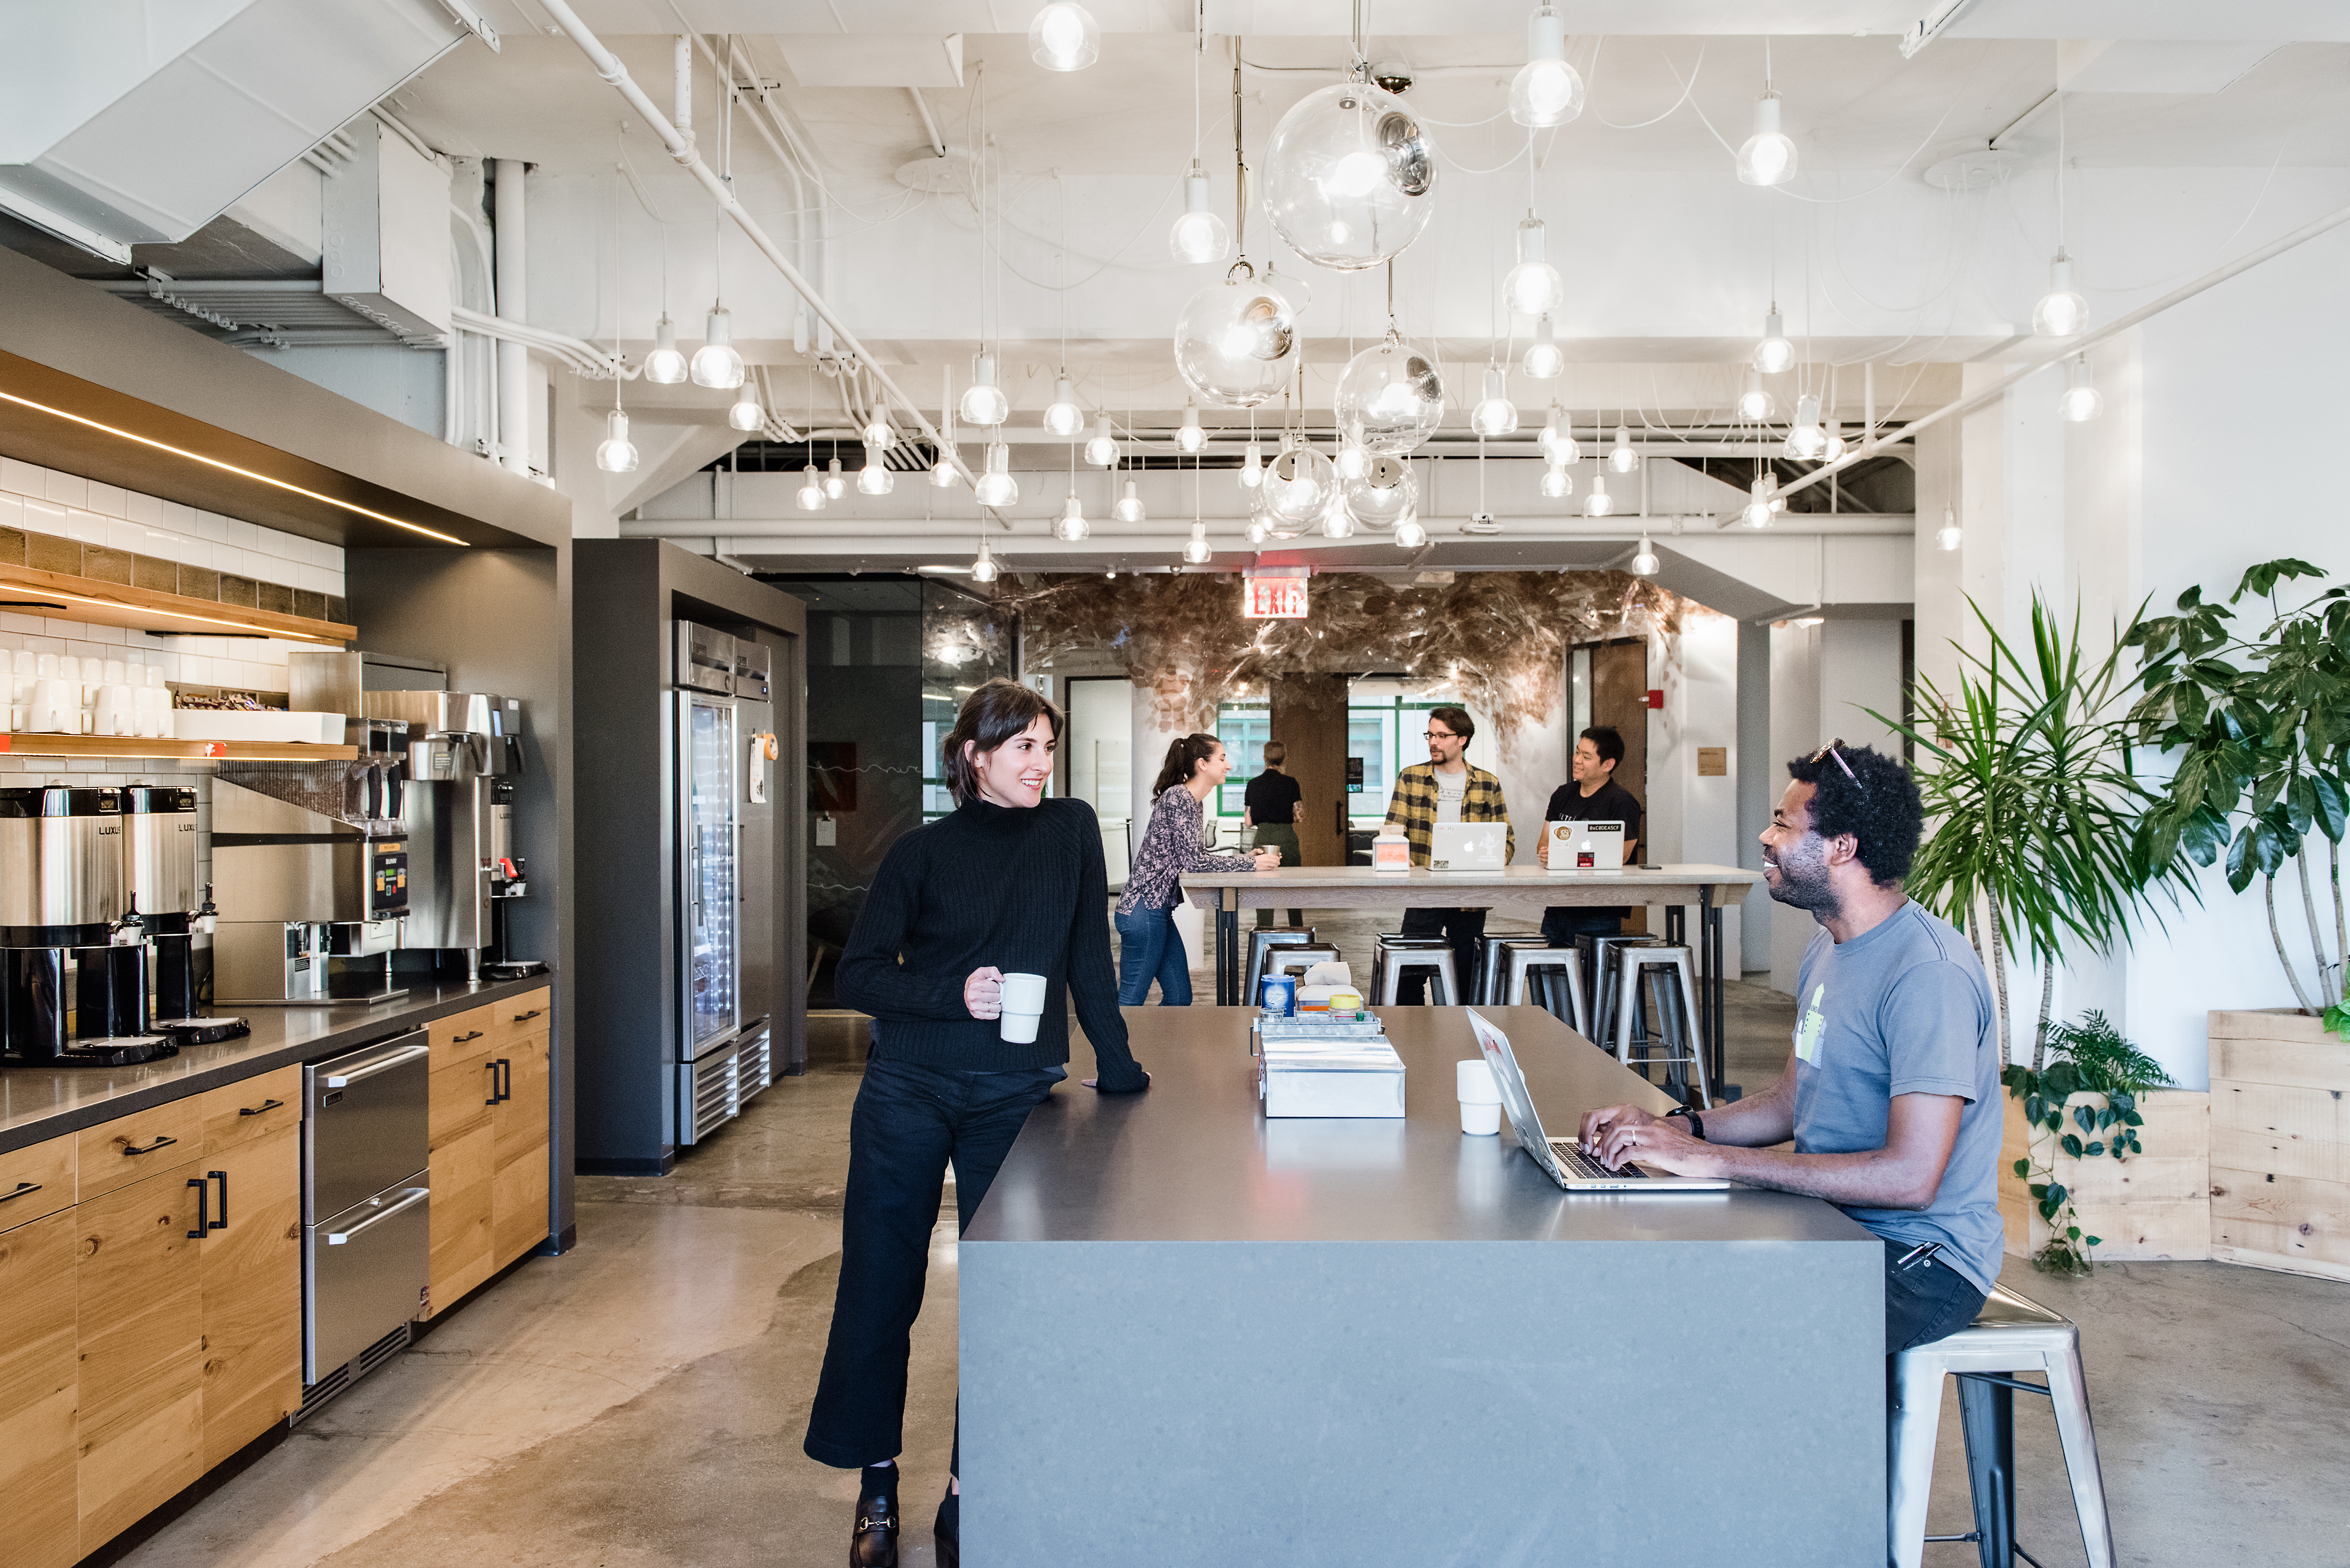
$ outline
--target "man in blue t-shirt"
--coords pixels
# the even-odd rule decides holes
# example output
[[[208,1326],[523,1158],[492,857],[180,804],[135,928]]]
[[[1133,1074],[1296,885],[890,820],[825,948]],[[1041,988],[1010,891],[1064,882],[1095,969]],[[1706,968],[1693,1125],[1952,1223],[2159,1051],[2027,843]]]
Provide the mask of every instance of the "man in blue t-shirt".
[[[1774,899],[1811,912],[1820,926],[1800,966],[1798,1022],[1786,1073],[1765,1092],[1700,1113],[1677,1110],[1664,1119],[1625,1105],[1586,1114],[1580,1129],[1586,1149],[1613,1166],[1631,1158],[1674,1173],[1712,1176],[1825,1199],[1885,1240],[1887,1355],[1966,1327],[1997,1279],[2004,1241],[1995,1188],[2002,1134],[2001,1062],[1990,989],[1975,950],[1950,925],[1908,899],[1901,888],[1920,836],[1921,811],[1916,784],[1897,760],[1837,742],[1788,765],[1792,780],[1762,836],[1765,878]],[[1767,1147],[1794,1139],[1794,1153]]]

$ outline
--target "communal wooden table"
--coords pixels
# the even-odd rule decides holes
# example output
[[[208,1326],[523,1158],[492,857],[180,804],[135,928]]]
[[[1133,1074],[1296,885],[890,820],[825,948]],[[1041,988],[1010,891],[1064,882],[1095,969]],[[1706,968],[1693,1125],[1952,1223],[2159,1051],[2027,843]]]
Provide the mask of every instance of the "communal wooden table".
[[[1700,934],[1694,948],[1700,1015],[1699,1024],[1710,1083],[1724,1082],[1721,909],[1762,877],[1759,872],[1711,864],[1675,865],[1555,877],[1541,866],[1512,866],[1492,873],[1436,872],[1416,867],[1406,873],[1380,873],[1367,867],[1279,868],[1272,871],[1185,873],[1181,884],[1192,901],[1215,910],[1216,1004],[1229,1006],[1253,1001],[1242,995],[1247,979],[1240,974],[1240,911],[1263,908],[1482,907],[1535,919],[1549,907],[1667,906],[1665,940],[1687,946],[1686,909],[1693,904],[1700,910]]]

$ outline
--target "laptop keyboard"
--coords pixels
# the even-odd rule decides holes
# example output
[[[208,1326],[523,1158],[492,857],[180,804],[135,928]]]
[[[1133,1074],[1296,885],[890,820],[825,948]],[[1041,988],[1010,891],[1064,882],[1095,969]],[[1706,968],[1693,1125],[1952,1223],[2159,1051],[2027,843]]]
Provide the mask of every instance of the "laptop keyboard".
[[[1646,1179],[1648,1173],[1634,1165],[1628,1164],[1619,1168],[1611,1168],[1582,1152],[1573,1139],[1550,1139],[1549,1146],[1561,1168],[1572,1179],[1598,1180],[1629,1179]]]

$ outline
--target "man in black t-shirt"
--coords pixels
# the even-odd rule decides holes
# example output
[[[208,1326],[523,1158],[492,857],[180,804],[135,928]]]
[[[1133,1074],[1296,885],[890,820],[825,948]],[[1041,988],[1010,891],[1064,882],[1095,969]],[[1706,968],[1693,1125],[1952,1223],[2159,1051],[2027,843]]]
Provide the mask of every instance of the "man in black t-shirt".
[[[1555,791],[1545,809],[1544,821],[1620,820],[1624,825],[1623,864],[1636,866],[1643,808],[1636,798],[1614,780],[1615,770],[1626,753],[1622,736],[1613,726],[1595,726],[1583,731],[1573,754],[1571,781]],[[1630,907],[1550,907],[1545,911],[1542,928],[1544,940],[1556,946],[1574,946],[1576,934],[1616,935]],[[1545,832],[1538,841],[1537,858],[1547,867],[1550,837]]]
[[[1253,828],[1255,846],[1280,848],[1284,866],[1302,864],[1295,826],[1303,815],[1301,785],[1281,769],[1286,748],[1280,741],[1269,741],[1263,749],[1265,771],[1253,778],[1245,787],[1243,826]],[[1269,927],[1273,911],[1268,907],[1256,909],[1256,926]],[[1288,909],[1288,925],[1302,928],[1302,909]]]

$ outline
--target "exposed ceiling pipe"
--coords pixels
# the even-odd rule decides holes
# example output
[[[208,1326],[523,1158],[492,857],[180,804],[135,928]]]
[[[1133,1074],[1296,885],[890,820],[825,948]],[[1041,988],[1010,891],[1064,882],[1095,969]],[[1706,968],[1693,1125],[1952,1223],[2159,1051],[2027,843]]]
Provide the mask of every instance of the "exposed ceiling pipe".
[[[493,221],[495,309],[498,317],[519,325],[526,320],[525,275],[525,163],[518,159],[494,160]],[[496,404],[499,461],[509,472],[527,477],[531,470],[530,407],[527,350],[521,342],[510,339],[500,341],[496,350]]]
[[[704,187],[718,204],[861,362],[870,367],[876,380],[909,414],[926,438],[949,452],[958,473],[969,484],[976,481],[958,453],[953,452],[921,410],[873,359],[843,318],[831,309],[784,252],[695,151],[691,140],[680,136],[629,74],[565,0],[540,0],[542,7],[579,47],[601,78],[613,87],[648,124],[659,128],[672,158]]]
[[[969,537],[971,520],[947,517],[868,515],[861,514],[786,519],[621,519],[617,525],[622,537],[708,537],[715,528],[732,536],[794,541],[824,551],[879,548],[882,537],[922,541]],[[1671,530],[1704,524],[1703,516],[1625,515],[1598,519],[1547,514],[1496,514],[1503,534],[1476,536],[1482,543],[1527,544],[1572,540],[1636,541],[1648,530],[1656,543],[1671,544]],[[1910,514],[1785,514],[1754,537],[1846,536],[1907,537],[1915,532]],[[1091,538],[1133,545],[1170,537],[1165,523],[1123,524],[1106,516],[1091,523]],[[1203,515],[1202,519],[1215,536],[1240,536],[1249,521],[1247,514]],[[1281,547],[1320,547],[1318,535],[1284,542]],[[1345,542],[1357,545],[1384,536],[1363,531]],[[1454,538],[1431,523],[1431,535]],[[1689,537],[1716,537],[1701,531]]]
[[[944,158],[947,154],[947,145],[926,102],[918,88],[909,87],[908,91],[913,101],[920,116],[929,143],[938,157]]]
[[[2350,221],[2350,205],[2321,217],[2100,328],[2064,341],[2058,351],[2040,357],[1987,389],[1920,415],[1906,422],[1898,439],[1908,440],[1922,430],[1947,420],[1960,418],[1997,402],[2018,385],[2041,371],[2073,358],[2204,292]],[[1886,443],[1872,437],[1844,456],[1782,486],[1778,493],[1783,496],[1815,483],[1868,457],[1877,455]],[[1714,519],[1717,526],[1727,526],[1736,513]]]
[[[622,365],[613,355],[585,340],[565,334],[477,312],[463,306],[451,306],[452,326],[463,332],[541,349],[563,361],[575,373],[592,379],[638,379],[639,369]]]

